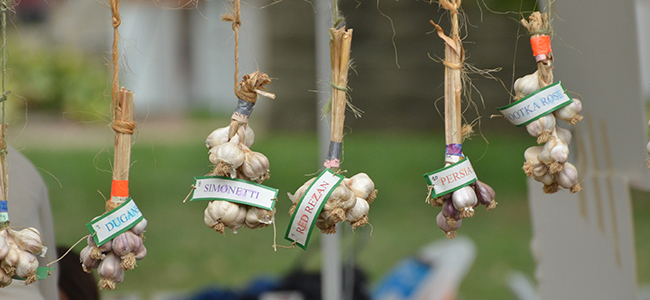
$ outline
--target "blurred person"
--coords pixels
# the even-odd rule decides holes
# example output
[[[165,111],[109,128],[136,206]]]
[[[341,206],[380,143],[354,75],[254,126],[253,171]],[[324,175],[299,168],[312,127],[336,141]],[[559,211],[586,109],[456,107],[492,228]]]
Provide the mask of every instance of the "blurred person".
[[[80,263],[80,254],[74,251],[70,251],[58,262],[59,268],[58,288],[59,300],[99,300],[100,298],[96,278],[90,273],[84,272]],[[56,251],[61,255],[65,254],[68,249],[65,247],[59,246]]]
[[[11,226],[18,227],[33,227],[37,229],[44,241],[44,245],[48,247],[46,258],[38,257],[40,267],[45,267],[48,263],[47,258],[53,259],[57,257],[55,245],[53,220],[51,210],[47,188],[42,178],[32,163],[23,155],[11,147],[7,147],[8,179],[8,207]],[[23,281],[14,280],[9,286],[0,289],[0,299],[5,300],[58,300],[57,282],[59,273],[58,263],[51,265],[55,268],[47,278],[25,286]]]

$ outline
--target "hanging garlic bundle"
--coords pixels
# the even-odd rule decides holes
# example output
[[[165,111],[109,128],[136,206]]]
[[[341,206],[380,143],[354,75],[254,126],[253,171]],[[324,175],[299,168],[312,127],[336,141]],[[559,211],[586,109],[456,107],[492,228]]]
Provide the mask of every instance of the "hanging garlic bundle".
[[[254,182],[259,184],[270,178],[268,158],[264,154],[250,150],[254,140],[254,132],[248,124],[248,120],[259,95],[272,98],[276,95],[266,92],[266,87],[271,81],[267,74],[258,71],[244,76],[239,83],[238,54],[238,31],[241,24],[240,15],[240,0],[234,0],[233,5],[233,14],[223,15],[222,20],[232,22],[236,37],[235,48],[236,58],[235,67],[235,93],[238,99],[238,105],[232,116],[230,125],[215,130],[206,138],[206,145],[209,149],[209,160],[214,166],[214,170],[207,175],[234,178]],[[204,212],[204,223],[209,227],[220,233],[225,234],[225,228],[229,228],[235,233],[243,226],[253,229],[269,226],[273,224],[275,211],[223,200],[215,200],[210,202]]]
[[[571,132],[558,126],[556,118],[575,126],[583,118],[580,114],[583,105],[579,99],[572,99],[571,102],[527,124],[526,129],[531,136],[537,137],[537,143],[544,146],[533,146],[527,149],[524,155],[526,161],[523,168],[526,175],[544,184],[543,189],[544,193],[556,193],[560,187],[570,190],[573,194],[581,190],[578,180],[578,175],[574,166],[567,162],[571,137]],[[520,100],[547,87],[553,83],[553,58],[550,45],[550,28],[548,15],[535,12],[530,15],[528,20],[523,19],[521,22],[531,35],[531,43],[536,61],[538,66],[538,70],[516,80],[514,86],[515,94],[514,101]],[[568,170],[564,170],[568,166]]]
[[[480,204],[485,205],[488,211],[496,207],[495,192],[489,185],[477,180],[473,169],[462,151],[462,144],[464,139],[472,130],[471,125],[462,125],[462,117],[461,98],[463,86],[461,78],[463,77],[464,51],[459,34],[459,27],[458,16],[461,4],[461,0],[441,0],[440,5],[450,13],[452,27],[450,36],[446,35],[441,26],[431,21],[439,36],[445,43],[445,123],[446,151],[445,168],[425,175],[429,185],[429,191],[426,201],[435,206],[442,206],[442,210],[436,217],[436,222],[447,238],[453,239],[462,223],[462,219],[472,217],[475,212],[474,208]],[[449,181],[446,177],[463,182],[454,188],[447,188]],[[543,126],[533,129],[542,133],[547,129]],[[449,176],[443,176],[443,172]],[[531,89],[535,87],[527,87]]]
[[[9,227],[0,230],[0,287],[5,287],[11,283],[13,277],[25,278],[25,286],[37,281],[37,277],[36,273],[39,266],[37,256],[44,257],[48,249],[43,245],[41,237],[37,229],[32,227],[28,227],[20,230],[15,230]]]

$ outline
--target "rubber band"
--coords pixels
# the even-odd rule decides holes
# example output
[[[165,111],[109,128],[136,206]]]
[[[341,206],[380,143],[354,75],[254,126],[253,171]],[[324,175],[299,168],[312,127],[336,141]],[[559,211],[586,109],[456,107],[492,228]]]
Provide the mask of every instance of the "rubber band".
[[[450,155],[463,156],[462,149],[462,144],[450,144],[446,146],[445,153],[446,155]]]
[[[532,37],[530,39],[532,51],[533,51],[533,56],[538,57],[536,56],[542,55],[549,56],[547,55],[551,53],[551,45],[550,36],[546,35],[542,35],[538,36]]]
[[[111,196],[114,197],[129,197],[129,195],[128,180],[113,180],[112,183],[111,192]]]

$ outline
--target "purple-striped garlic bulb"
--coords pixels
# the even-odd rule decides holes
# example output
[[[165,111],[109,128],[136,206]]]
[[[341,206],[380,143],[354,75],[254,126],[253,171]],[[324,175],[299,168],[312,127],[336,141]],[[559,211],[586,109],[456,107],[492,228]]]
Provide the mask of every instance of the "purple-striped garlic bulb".
[[[112,249],[115,254],[121,259],[121,267],[125,270],[129,270],[133,269],[136,265],[135,260],[135,255],[143,245],[142,239],[137,235],[130,231],[126,231],[115,237],[112,241]]]
[[[442,211],[440,212],[439,212],[436,218],[436,222],[439,228],[444,232],[446,237],[450,239],[453,239],[456,235],[456,230],[457,230],[461,227],[462,223],[462,219],[455,220],[455,222],[451,223],[454,225],[450,225],[448,221],[449,219],[444,216]]]
[[[109,252],[106,256],[100,263],[98,267],[98,273],[100,277],[99,286],[100,289],[106,289],[111,290],[115,289],[115,284],[123,281],[124,277],[124,270],[121,266],[121,261],[119,257],[113,252]]]

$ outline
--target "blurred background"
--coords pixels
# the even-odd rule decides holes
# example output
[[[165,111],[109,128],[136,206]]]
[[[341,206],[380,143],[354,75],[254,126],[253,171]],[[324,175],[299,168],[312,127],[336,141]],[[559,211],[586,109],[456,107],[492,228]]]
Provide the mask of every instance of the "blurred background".
[[[276,218],[277,239],[273,228],[227,232],[223,237],[203,225],[204,202],[182,203],[195,177],[211,171],[203,140],[215,128],[226,126],[237,102],[234,93],[234,38],[230,24],[220,20],[233,4],[228,1],[123,1],[121,2],[120,84],[135,92],[137,130],[133,147],[130,191],[149,223],[146,236],[148,254],[114,291],[102,291],[104,299],[177,299],[209,289],[242,291],[261,278],[276,283],[297,272],[318,272],[322,262],[318,233],[313,236],[309,249],[272,249],[273,244],[289,245],[283,238],[288,223],[290,202],[287,197],[321,167],[318,128],[323,104],[317,91],[327,89],[330,79],[317,76],[316,36],[329,34],[314,26],[317,14],[330,15],[330,11],[319,11],[311,1],[243,1],[242,8],[240,75],[260,69],[274,79],[268,90],[278,95],[275,100],[260,98],[250,122],[257,136],[252,149],[266,155],[271,163],[271,178],[263,184],[280,189]],[[424,204],[427,188],[422,175],[441,167],[445,144],[442,112],[444,44],[433,31],[429,19],[448,29],[447,15],[437,4],[426,1],[355,1],[340,1],[347,26],[354,29],[349,82],[351,102],[365,112],[360,119],[347,115],[342,168],[354,174],[365,171],[375,182],[380,194],[371,208],[370,225],[355,231],[343,226],[341,251],[344,261],[356,266],[364,288],[370,289],[398,263],[433,242],[446,239],[434,222],[439,209]],[[30,158],[39,169],[49,187],[58,244],[69,246],[88,233],[84,224],[102,212],[110,187],[113,134],[110,128],[110,49],[113,37],[108,2],[72,0],[20,0],[8,25],[7,84],[12,93],[8,104],[10,129],[9,143]],[[531,231],[525,176],[521,169],[525,149],[536,142],[525,131],[491,115],[510,101],[512,81],[535,70],[527,35],[519,20],[537,7],[533,0],[463,1],[466,62],[479,69],[492,70],[493,79],[472,73],[472,103],[466,103],[465,121],[475,123],[476,136],[465,142],[464,153],[471,158],[480,179],[495,188],[500,205],[490,213],[480,210],[460,228],[459,235],[471,238],[477,255],[459,289],[459,299],[518,299],[508,284],[514,271],[532,280],[536,267],[530,251]],[[644,191],[632,191],[639,283],[650,283],[650,204]],[[650,26],[639,16],[639,37],[648,36]],[[650,66],[647,53],[640,61],[645,79]],[[570,47],[558,33],[554,47]],[[638,0],[639,11],[650,11],[648,1]],[[640,39],[641,49],[650,49],[647,39]],[[650,83],[643,84],[645,98],[650,94]]]

